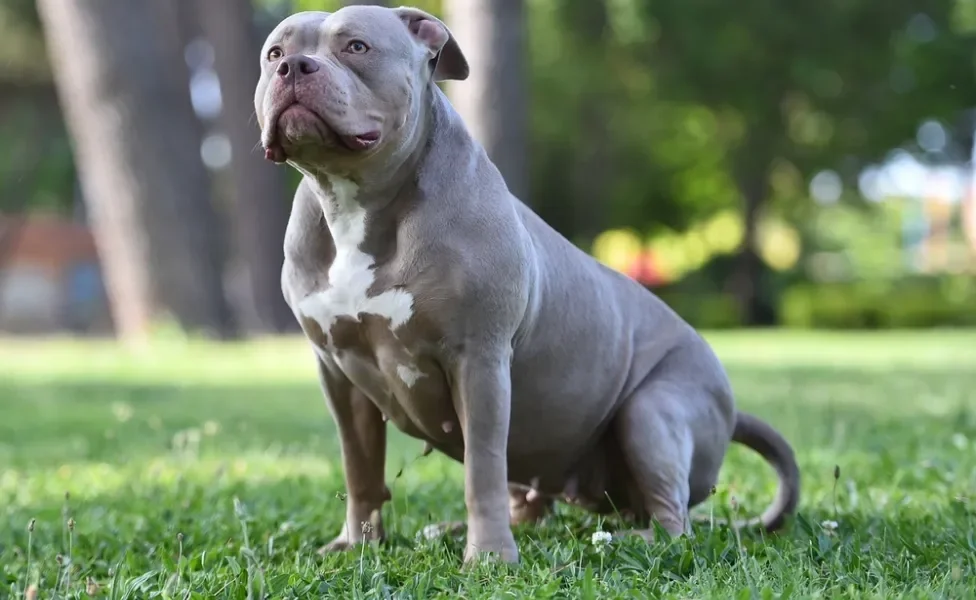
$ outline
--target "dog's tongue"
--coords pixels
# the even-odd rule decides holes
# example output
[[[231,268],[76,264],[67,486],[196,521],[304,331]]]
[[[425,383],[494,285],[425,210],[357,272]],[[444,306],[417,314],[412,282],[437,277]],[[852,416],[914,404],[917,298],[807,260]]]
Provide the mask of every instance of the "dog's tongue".
[[[265,150],[265,159],[273,162],[279,164],[286,162],[287,158],[283,148],[278,144],[270,144]]]

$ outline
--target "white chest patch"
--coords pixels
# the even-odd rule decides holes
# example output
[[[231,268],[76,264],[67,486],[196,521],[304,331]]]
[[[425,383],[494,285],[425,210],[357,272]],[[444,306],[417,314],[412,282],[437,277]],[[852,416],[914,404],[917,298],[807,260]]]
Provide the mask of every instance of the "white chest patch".
[[[332,186],[337,206],[335,211],[327,211],[327,222],[335,244],[336,254],[328,273],[330,287],[323,291],[311,293],[298,303],[298,311],[304,316],[317,322],[325,335],[329,346],[333,346],[331,328],[341,316],[358,321],[364,313],[389,319],[393,331],[406,323],[413,314],[413,296],[404,290],[388,290],[371,297],[366,294],[375,280],[373,257],[360,250],[366,231],[366,212],[355,200],[359,188],[355,183],[337,178]]]

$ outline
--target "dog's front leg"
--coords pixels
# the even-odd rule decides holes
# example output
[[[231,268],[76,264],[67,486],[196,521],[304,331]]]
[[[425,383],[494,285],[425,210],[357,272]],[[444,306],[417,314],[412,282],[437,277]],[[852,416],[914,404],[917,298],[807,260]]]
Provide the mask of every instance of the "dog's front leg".
[[[322,548],[319,552],[328,552],[348,550],[365,541],[382,539],[384,535],[381,514],[383,504],[390,499],[390,492],[384,481],[386,441],[386,427],[381,413],[373,403],[347,379],[335,365],[319,361],[319,371],[320,381],[338,430],[346,485],[346,518],[340,534],[331,542]]]
[[[507,473],[507,447],[511,407],[510,349],[509,353],[483,354],[461,357],[456,367],[454,402],[460,419],[464,441],[465,499],[467,514],[467,541],[464,560],[466,564],[474,563],[483,553],[491,553],[507,562],[518,562],[518,552],[509,521],[509,499]]]

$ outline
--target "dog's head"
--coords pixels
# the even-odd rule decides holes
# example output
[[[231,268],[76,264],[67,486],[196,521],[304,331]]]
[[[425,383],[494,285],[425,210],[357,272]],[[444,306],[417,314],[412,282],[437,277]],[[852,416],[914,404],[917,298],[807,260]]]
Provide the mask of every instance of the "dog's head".
[[[467,78],[468,63],[447,27],[438,19],[418,9],[369,6],[349,6],[334,13],[304,12],[288,17],[278,25],[265,42],[261,57],[261,76],[255,91],[255,107],[266,157],[276,162],[287,162],[309,169],[350,169],[376,155],[407,144],[422,110],[423,91],[435,81]]]

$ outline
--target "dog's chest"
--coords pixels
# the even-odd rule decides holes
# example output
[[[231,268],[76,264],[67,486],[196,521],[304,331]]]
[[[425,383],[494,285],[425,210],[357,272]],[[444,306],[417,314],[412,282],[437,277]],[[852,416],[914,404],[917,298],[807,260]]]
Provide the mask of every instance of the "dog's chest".
[[[328,225],[335,247],[335,254],[324,278],[321,271],[300,273],[301,288],[293,291],[293,308],[308,338],[322,354],[333,359],[351,381],[377,400],[394,395],[397,390],[413,388],[424,376],[409,335],[404,335],[414,313],[414,298],[407,290],[395,288],[377,289],[377,274],[375,260],[363,247],[366,236],[366,212],[355,200],[355,185],[342,181],[334,183],[335,205],[328,217]]]
[[[304,280],[316,282],[306,288],[294,307],[300,319],[313,321],[321,332],[323,350],[334,351],[338,349],[336,326],[342,321],[361,324],[366,316],[387,321],[389,330],[394,332],[409,321],[413,313],[413,296],[405,290],[392,288],[383,290],[375,290],[376,277],[375,258],[363,249],[366,236],[367,211],[356,201],[357,188],[354,183],[343,180],[335,180],[332,187],[334,205],[327,209],[327,222],[336,250],[324,281],[311,272]]]
[[[413,314],[413,297],[408,291],[397,289],[373,290],[376,276],[372,257],[354,246],[346,246],[337,240],[336,256],[328,271],[327,281],[312,289],[297,302],[296,310],[303,321],[311,320],[320,332],[319,340],[323,350],[334,352],[355,342],[349,335],[355,333],[365,334],[372,328],[383,328],[394,334],[410,321]]]

